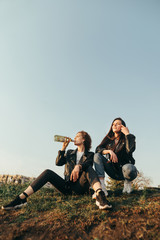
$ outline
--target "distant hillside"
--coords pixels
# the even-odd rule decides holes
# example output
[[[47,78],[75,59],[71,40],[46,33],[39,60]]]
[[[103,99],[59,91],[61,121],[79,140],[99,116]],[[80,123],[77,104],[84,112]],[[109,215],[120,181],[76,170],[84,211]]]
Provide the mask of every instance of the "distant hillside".
[[[15,175],[4,174],[0,175],[0,183],[4,183],[11,184],[9,183],[19,184],[23,184],[27,182],[32,182],[35,178],[23,176],[24,175],[17,175],[19,174]]]
[[[0,184],[20,184],[22,185],[28,183],[28,184],[34,181],[36,179],[33,177],[28,177],[21,175],[16,174],[18,175],[1,174],[3,175],[0,175]],[[44,187],[54,188],[53,187],[53,185],[49,184],[51,183],[46,183]]]

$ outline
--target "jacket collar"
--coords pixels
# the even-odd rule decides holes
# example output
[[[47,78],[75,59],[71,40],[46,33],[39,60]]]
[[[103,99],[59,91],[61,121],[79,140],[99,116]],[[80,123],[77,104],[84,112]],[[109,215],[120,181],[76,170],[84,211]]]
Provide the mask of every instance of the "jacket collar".
[[[78,149],[77,147],[76,149],[71,152],[72,155],[73,153],[73,155],[77,153]],[[86,149],[84,152],[85,157],[86,155],[87,157],[88,152]]]
[[[83,163],[86,159],[87,157],[88,151],[85,150],[83,155],[80,160],[79,163]],[[71,152],[71,155],[75,156],[74,157],[74,159],[73,157],[75,164],[76,162],[76,156],[78,149],[77,147],[76,149]]]
[[[71,155],[73,155],[77,153],[78,149],[77,147],[76,149],[71,152]]]

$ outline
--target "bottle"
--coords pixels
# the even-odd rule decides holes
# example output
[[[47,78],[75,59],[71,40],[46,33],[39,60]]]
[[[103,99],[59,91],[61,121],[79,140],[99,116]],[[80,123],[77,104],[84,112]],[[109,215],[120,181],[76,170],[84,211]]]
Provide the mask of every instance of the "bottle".
[[[59,142],[64,142],[66,139],[67,138],[69,137],[59,135],[55,135],[54,137],[54,141]],[[71,142],[74,142],[73,138],[72,140],[71,138]]]

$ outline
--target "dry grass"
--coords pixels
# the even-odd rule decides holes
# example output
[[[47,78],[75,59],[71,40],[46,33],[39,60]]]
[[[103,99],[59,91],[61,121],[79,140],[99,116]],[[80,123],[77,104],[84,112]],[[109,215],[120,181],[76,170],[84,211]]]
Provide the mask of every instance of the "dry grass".
[[[52,189],[44,189],[44,188],[28,198],[28,206],[20,210],[4,211],[0,209],[0,239],[4,240],[17,239],[31,239],[35,240],[46,239],[54,239],[61,240],[65,239],[72,240],[90,239],[95,240],[120,240],[135,239],[156,240],[160,239],[159,231],[160,227],[160,189],[149,188],[142,191],[135,191],[131,194],[121,194],[120,190],[109,192],[109,200],[113,205],[113,209],[103,211],[98,209],[91,197],[87,195],[81,196],[74,195],[66,197],[57,192]],[[26,186],[4,185],[0,187],[0,205],[4,204],[13,199],[16,195],[24,190]]]

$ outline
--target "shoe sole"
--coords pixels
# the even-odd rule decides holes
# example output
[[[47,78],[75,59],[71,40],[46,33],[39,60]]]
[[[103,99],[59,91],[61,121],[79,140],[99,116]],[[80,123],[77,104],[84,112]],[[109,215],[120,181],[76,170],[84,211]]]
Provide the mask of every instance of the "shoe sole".
[[[98,201],[96,201],[96,204],[99,208],[100,209],[104,210],[102,209],[108,209],[112,208],[112,205],[109,205],[107,204],[103,206],[102,207]]]
[[[21,204],[13,207],[6,207],[2,206],[1,209],[5,210],[9,210],[18,209],[22,208],[22,207],[27,205],[27,203],[23,203],[25,204]]]

